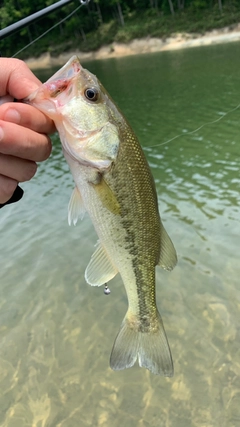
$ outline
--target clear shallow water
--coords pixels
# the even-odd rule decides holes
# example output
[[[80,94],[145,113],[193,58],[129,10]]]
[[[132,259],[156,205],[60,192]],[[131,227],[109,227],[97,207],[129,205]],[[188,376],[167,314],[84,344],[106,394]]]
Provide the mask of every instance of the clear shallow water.
[[[37,176],[29,183],[24,184],[25,194],[21,202],[0,210],[0,221],[2,247],[0,271],[0,427],[83,427],[87,426],[164,427],[234,427],[240,425],[240,356],[239,345],[240,291],[239,238],[240,232],[239,109],[225,116],[226,112],[237,106],[240,101],[240,70],[239,43],[234,44],[86,63],[85,66],[97,75],[125,113],[139,137],[151,166],[157,186],[161,216],[178,252],[179,263],[171,274],[157,269],[157,298],[171,347],[175,368],[175,376],[170,379],[155,376],[137,366],[123,372],[113,372],[109,367],[109,357],[112,345],[127,307],[126,295],[120,278],[116,278],[110,283],[111,293],[109,297],[105,296],[102,288],[92,288],[84,282],[84,271],[92,253],[97,237],[87,216],[75,227],[67,227],[67,205],[74,184],[63,159],[57,135],[53,139],[54,145],[52,157],[39,167]],[[224,115],[223,119],[192,134],[186,134],[205,123],[216,120]],[[182,136],[162,146],[156,146],[178,135]],[[51,75],[54,70],[45,70],[42,80]]]

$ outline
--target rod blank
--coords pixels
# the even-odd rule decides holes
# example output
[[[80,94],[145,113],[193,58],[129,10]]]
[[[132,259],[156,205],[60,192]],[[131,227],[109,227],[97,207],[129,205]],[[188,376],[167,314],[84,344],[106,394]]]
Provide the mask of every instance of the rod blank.
[[[8,26],[0,31],[0,40],[8,36],[18,30],[26,26],[42,17],[59,8],[73,1],[74,0],[60,0],[54,4],[43,9],[15,23]]]

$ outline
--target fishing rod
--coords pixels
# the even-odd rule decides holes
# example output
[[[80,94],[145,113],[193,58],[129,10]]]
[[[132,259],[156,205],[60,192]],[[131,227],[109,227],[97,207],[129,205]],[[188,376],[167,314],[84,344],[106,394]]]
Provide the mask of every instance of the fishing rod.
[[[75,0],[61,0],[27,17],[20,20],[15,23],[8,26],[0,31],[0,40],[8,36],[26,26],[34,22],[53,11],[58,9],[70,3]],[[88,4],[90,0],[79,0],[82,5],[84,5]]]

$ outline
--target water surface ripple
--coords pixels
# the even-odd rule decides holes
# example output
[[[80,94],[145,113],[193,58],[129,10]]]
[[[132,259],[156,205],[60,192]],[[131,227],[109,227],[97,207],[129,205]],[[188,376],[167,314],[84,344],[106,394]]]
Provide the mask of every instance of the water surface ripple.
[[[54,145],[52,157],[39,167],[36,177],[30,182],[24,184],[25,194],[21,202],[1,209],[0,218],[2,248],[0,278],[0,427],[120,427],[234,427],[240,424],[240,341],[239,240],[240,228],[239,119],[240,109],[225,114],[239,104],[240,68],[239,43],[230,44],[87,63],[86,67],[98,76],[125,113],[139,137],[153,172],[156,183],[162,219],[177,249],[179,262],[174,271],[169,273],[157,269],[157,299],[169,339],[175,366],[175,377],[168,379],[154,376],[137,366],[127,371],[114,372],[109,369],[109,356],[113,342],[127,307],[126,295],[120,277],[115,278],[110,284],[111,295],[106,298],[102,288],[92,288],[84,282],[84,271],[92,253],[97,238],[88,217],[71,229],[67,224],[67,205],[74,184],[62,155],[57,134],[53,139]],[[208,125],[193,133],[189,133],[207,122],[211,122],[222,117],[220,121]],[[43,80],[52,74],[54,70],[45,70]],[[167,144],[160,145],[178,134],[182,135]]]

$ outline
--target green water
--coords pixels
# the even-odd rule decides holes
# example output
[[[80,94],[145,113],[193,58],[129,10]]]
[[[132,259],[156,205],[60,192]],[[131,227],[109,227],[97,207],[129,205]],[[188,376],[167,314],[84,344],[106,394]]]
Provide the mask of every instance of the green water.
[[[126,371],[114,372],[109,368],[109,357],[113,342],[127,308],[127,302],[124,287],[118,275],[110,284],[111,296],[105,296],[102,288],[92,288],[84,281],[84,271],[94,249],[97,237],[87,216],[75,227],[67,226],[67,206],[74,184],[62,155],[58,137],[53,137],[54,146],[51,158],[39,167],[36,177],[30,182],[22,185],[26,193],[20,203],[3,208],[0,213],[1,238],[0,293],[0,427],[7,427],[214,427],[234,427],[240,425],[240,284],[239,236],[240,232],[239,158],[240,154],[239,109],[226,114],[240,103],[240,43],[86,63],[85,66],[98,76],[125,113],[139,137],[151,167],[156,183],[162,219],[177,249],[179,261],[174,271],[170,273],[157,269],[157,299],[171,347],[175,368],[175,375],[172,379],[155,376],[137,366]],[[218,119],[222,119],[200,129],[191,135],[186,133]],[[52,75],[53,69],[42,73],[43,80]],[[179,134],[181,136],[163,145],[159,145]]]

